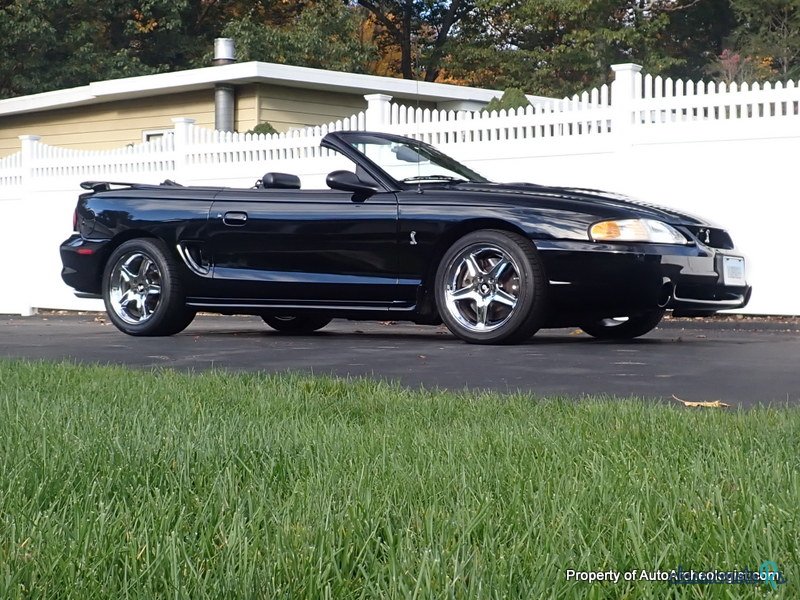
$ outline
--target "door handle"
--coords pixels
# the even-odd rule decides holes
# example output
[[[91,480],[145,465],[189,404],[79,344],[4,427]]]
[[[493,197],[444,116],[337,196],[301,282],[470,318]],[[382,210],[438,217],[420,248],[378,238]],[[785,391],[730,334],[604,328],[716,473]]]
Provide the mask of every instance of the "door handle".
[[[223,217],[223,223],[229,226],[241,226],[245,224],[247,220],[248,216],[246,212],[232,211],[230,212],[226,212]]]

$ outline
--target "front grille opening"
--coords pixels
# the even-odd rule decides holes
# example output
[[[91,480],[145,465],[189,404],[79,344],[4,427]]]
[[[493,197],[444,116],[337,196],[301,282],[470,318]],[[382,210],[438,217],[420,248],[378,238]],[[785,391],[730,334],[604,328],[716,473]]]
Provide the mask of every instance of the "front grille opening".
[[[718,228],[694,226],[687,226],[686,229],[688,229],[694,237],[698,239],[700,243],[713,248],[722,249],[734,249],[733,242],[729,234],[724,230]]]

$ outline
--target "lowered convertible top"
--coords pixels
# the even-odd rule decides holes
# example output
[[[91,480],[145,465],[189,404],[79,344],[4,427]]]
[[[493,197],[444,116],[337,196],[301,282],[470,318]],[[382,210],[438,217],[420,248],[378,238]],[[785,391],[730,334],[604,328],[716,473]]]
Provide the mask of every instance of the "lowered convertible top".
[[[98,181],[85,181],[80,184],[81,188],[98,192],[111,190],[113,186],[117,186],[132,189],[159,189],[165,187],[187,187],[172,180],[168,179],[159,184],[149,184],[126,182]]]

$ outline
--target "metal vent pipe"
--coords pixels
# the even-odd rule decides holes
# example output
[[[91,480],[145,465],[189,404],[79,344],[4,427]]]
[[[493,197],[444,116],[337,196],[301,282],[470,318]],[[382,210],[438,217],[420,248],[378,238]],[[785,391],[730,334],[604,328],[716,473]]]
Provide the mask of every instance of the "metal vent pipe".
[[[214,55],[212,64],[215,66],[236,63],[235,54],[235,41],[231,38],[216,38],[214,41]]]
[[[224,83],[220,83],[215,85],[215,129],[225,131],[234,131],[235,99],[235,89],[233,85]],[[216,38],[214,44],[214,54],[213,65],[216,66],[231,64],[235,62],[235,47],[234,40],[230,38]]]

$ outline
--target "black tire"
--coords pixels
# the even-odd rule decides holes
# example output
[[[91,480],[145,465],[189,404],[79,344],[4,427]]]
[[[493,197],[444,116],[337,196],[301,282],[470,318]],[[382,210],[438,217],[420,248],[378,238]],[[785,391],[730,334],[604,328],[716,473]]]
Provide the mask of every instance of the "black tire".
[[[643,335],[655,329],[662,319],[665,313],[663,309],[655,309],[629,316],[624,319],[608,318],[580,325],[582,330],[593,337],[604,340],[619,340],[632,339]]]
[[[435,278],[435,294],[437,309],[444,323],[453,334],[469,343],[482,344],[516,343],[530,338],[541,326],[545,306],[546,290],[543,264],[532,242],[519,234],[498,230],[479,230],[466,235],[453,244],[441,260]]]
[[[284,334],[308,334],[323,328],[330,323],[332,319],[326,316],[308,315],[270,315],[262,317],[265,323],[277,331]]]
[[[164,243],[157,239],[141,238],[128,241],[120,245],[111,255],[105,266],[102,283],[102,294],[109,319],[120,331],[133,336],[168,336],[184,330],[194,318],[195,311],[186,307],[184,290],[180,275],[180,266],[168,251]]]

